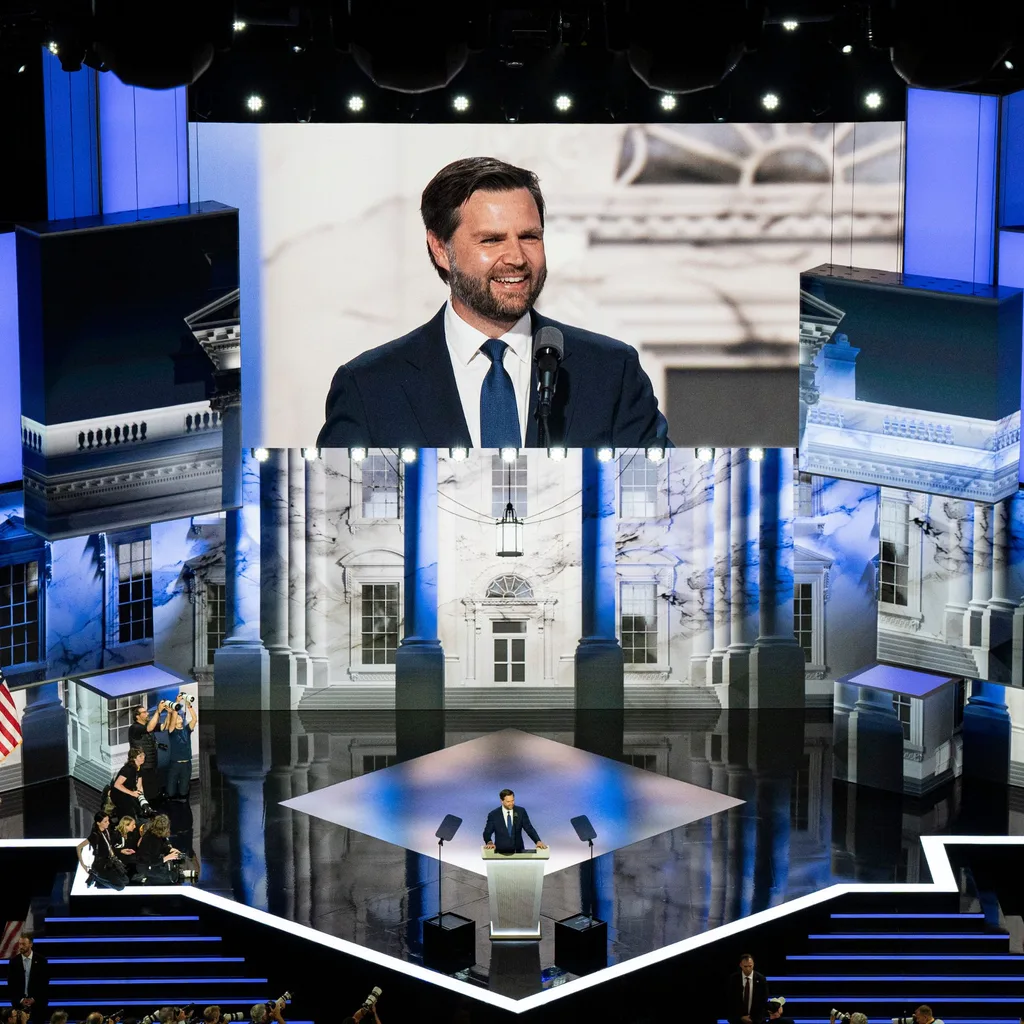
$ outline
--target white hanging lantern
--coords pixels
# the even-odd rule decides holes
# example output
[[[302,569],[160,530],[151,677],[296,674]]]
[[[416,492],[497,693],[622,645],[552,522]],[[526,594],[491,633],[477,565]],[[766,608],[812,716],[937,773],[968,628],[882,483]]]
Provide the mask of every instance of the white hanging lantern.
[[[523,541],[524,524],[516,515],[514,507],[510,501],[506,507],[503,517],[496,523],[497,535],[497,547],[496,554],[500,557],[522,557],[524,548]]]

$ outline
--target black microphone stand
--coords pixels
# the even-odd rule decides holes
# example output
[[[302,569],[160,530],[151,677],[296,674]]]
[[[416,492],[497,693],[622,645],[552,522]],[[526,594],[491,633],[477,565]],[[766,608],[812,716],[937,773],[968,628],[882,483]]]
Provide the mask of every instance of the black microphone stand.
[[[594,909],[596,901],[596,882],[594,872],[594,846],[593,839],[588,840],[590,851],[590,859],[589,863],[590,867],[591,896],[590,919],[589,928],[594,927]]]
[[[540,448],[550,448],[550,437],[549,418],[551,410],[551,405],[549,401],[545,402],[538,402],[539,438]]]
[[[443,915],[442,892],[441,886],[442,884],[442,868],[441,857],[444,840],[439,838],[438,845],[439,849],[438,856],[438,898],[439,902],[438,917],[438,927],[443,929]]]

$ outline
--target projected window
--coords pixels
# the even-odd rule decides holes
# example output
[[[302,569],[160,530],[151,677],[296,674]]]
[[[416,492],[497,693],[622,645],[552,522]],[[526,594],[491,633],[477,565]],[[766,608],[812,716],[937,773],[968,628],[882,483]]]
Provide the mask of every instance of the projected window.
[[[206,586],[206,647],[207,665],[214,665],[214,652],[222,646],[227,624],[226,587],[224,583],[208,582]]]
[[[370,452],[359,464],[361,473],[361,500],[362,514],[364,518],[379,519],[397,518],[399,514],[399,474],[397,456],[391,453],[378,452]]]
[[[397,756],[393,754],[378,754],[364,754],[362,757],[362,774],[367,774],[374,771],[389,767],[397,763]]]
[[[794,584],[794,633],[805,655],[805,662],[810,663],[813,659],[813,585],[809,582],[803,582]]]
[[[134,719],[135,710],[142,704],[146,702],[146,693],[140,693],[124,697],[107,699],[107,745],[111,748],[128,743],[129,729]]]
[[[487,588],[486,597],[492,599],[517,600],[524,601],[533,599],[533,591],[529,582],[518,575],[512,574],[505,574],[492,581]]]
[[[796,773],[791,791],[790,822],[792,830],[807,831],[809,827],[810,781],[810,754],[804,754]]]
[[[394,665],[399,639],[399,587],[397,583],[364,584],[361,588],[362,622],[361,631],[361,659],[363,665]]]
[[[153,638],[152,569],[151,540],[146,538],[116,543],[114,547],[117,585],[116,602],[117,642],[124,643]]]
[[[880,517],[880,600],[884,603],[904,607],[909,605],[909,569],[910,557],[908,505],[896,502],[882,502]]]
[[[630,583],[621,583],[620,596],[620,625],[621,643],[625,664],[656,664],[658,660],[657,592],[655,583]]]
[[[909,742],[911,738],[911,725],[913,698],[900,694],[893,694],[893,705],[902,727],[905,742]]]
[[[515,462],[505,462],[500,455],[492,455],[492,516],[496,519],[502,518],[507,504],[511,501],[519,518],[527,516],[527,460],[525,455],[518,456]]]
[[[10,666],[38,661],[39,657],[39,578],[37,560],[19,564],[0,566],[0,664]]]
[[[497,683],[520,683],[526,681],[526,656],[525,637],[527,626],[526,620],[513,620],[499,619],[492,622],[493,646],[493,680]]]
[[[657,516],[658,464],[647,459],[642,451],[636,450],[619,457],[619,499],[620,517],[626,519],[642,519]]]

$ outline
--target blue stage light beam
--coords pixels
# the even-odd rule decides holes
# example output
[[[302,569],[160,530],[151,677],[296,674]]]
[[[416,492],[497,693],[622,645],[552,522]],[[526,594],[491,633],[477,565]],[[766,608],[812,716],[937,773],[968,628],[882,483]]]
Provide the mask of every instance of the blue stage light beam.
[[[909,88],[907,102],[906,184],[903,272],[989,284],[993,283],[998,111],[998,97]]]
[[[15,232],[0,233],[0,380],[7,382],[5,400],[0,406],[0,484],[20,482],[22,478],[20,372]]]

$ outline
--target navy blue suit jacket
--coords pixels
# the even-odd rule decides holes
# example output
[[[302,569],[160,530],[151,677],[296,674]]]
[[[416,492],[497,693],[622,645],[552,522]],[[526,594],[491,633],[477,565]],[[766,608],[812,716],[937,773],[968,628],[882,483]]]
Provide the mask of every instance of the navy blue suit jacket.
[[[471,447],[471,443],[444,334],[444,307],[428,322],[403,337],[363,353],[337,369],[326,402],[326,421],[317,440],[317,447]],[[620,447],[668,446],[667,424],[660,411],[649,379],[641,367],[637,351],[626,343],[548,319],[532,311],[532,332],[543,326],[555,326],[563,333],[564,349],[549,421],[551,444],[575,448],[609,446]],[[540,446],[537,415],[537,373],[534,365],[524,447]]]
[[[513,830],[510,838],[507,828],[504,808],[499,806],[489,813],[483,834],[485,844],[494,841],[496,852],[509,854],[524,852],[523,832],[525,832],[535,844],[541,841],[529,818],[525,808],[518,806],[513,807]]]

